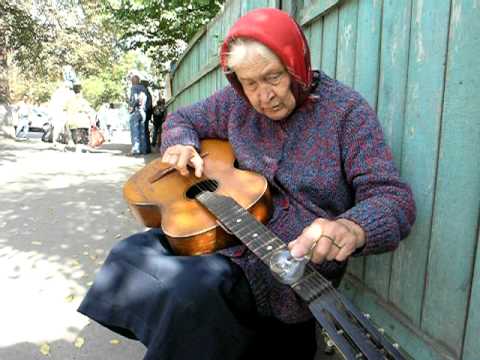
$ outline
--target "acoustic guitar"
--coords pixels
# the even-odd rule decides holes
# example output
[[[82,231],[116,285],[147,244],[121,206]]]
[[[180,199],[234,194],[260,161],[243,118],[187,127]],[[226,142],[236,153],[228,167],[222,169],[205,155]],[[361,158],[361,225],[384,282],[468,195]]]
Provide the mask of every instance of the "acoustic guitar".
[[[204,159],[204,173],[200,179],[192,175],[184,177],[158,159],[151,162],[131,177],[124,186],[124,196],[135,217],[148,227],[160,227],[166,235],[172,250],[179,255],[196,255],[208,253],[236,244],[242,243],[268,266],[270,266],[270,257],[279,250],[286,249],[287,245],[267,228],[263,223],[267,221],[270,215],[271,199],[266,179],[260,175],[252,172],[240,170],[234,167],[235,158],[229,143],[219,140],[203,140],[201,144],[201,155]],[[333,287],[310,263],[301,278],[290,286],[307,304],[321,327],[328,346],[334,347],[345,359],[391,359],[398,360],[406,358],[400,350],[398,344],[392,344],[381,329],[377,329],[368,315],[361,312],[346,298]]]

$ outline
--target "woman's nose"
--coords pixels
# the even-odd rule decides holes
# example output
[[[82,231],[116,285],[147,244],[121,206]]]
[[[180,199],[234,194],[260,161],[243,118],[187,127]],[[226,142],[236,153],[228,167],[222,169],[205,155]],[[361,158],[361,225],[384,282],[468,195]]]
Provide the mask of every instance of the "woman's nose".
[[[259,97],[261,102],[263,103],[267,103],[271,101],[274,96],[274,93],[270,84],[264,84],[260,86],[259,91]]]

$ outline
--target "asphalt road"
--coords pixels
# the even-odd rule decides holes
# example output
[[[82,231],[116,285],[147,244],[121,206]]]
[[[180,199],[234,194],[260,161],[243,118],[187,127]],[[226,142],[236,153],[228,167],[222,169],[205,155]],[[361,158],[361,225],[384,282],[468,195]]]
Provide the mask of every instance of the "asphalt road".
[[[126,156],[130,148],[128,133],[117,133],[113,143],[104,144],[101,149],[94,153],[61,152],[40,141],[38,134],[31,133],[29,141],[17,141],[0,136],[0,360],[82,360],[141,360],[146,350],[141,344],[122,337],[102,327],[75,311],[114,242],[132,233],[144,229],[132,217],[122,197],[122,188],[127,178],[159,154],[151,154],[145,157],[134,158]],[[315,359],[338,359],[338,356],[324,356],[320,350]]]
[[[19,142],[0,136],[0,360],[39,360],[50,359],[61,360],[80,359],[101,360],[110,359],[127,360],[142,359],[145,351],[143,345],[118,336],[75,311],[111,246],[121,238],[142,228],[132,217],[122,197],[122,187],[127,178],[144,164],[149,159],[125,157],[129,149],[127,136],[120,136],[119,142],[105,145],[98,153],[84,153],[62,152],[52,149],[50,144],[42,143],[35,134],[31,134],[31,140]]]

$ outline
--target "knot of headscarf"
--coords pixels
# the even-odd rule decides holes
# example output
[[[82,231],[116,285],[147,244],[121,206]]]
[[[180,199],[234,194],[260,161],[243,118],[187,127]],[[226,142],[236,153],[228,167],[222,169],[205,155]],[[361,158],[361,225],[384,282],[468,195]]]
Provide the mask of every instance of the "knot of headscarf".
[[[312,89],[313,74],[311,68],[309,47],[302,29],[288,13],[274,8],[260,8],[252,11],[243,16],[232,26],[223,43],[220,52],[220,62],[226,77],[239,94],[246,98],[241,85],[237,79],[235,74],[231,72],[227,65],[229,46],[230,42],[237,38],[248,38],[262,43],[274,52],[282,62],[291,76],[292,80],[291,89],[296,101],[296,107],[300,106],[308,97]]]

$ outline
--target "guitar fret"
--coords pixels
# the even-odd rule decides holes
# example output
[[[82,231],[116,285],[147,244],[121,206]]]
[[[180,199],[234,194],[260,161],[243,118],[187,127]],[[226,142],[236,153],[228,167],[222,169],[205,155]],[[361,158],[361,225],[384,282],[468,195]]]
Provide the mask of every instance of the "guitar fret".
[[[256,255],[263,261],[267,263],[272,252],[280,249],[286,247],[286,244],[277,237],[265,226],[257,221],[249,212],[236,203],[233,199],[216,195],[209,192],[205,192],[198,195],[197,199],[209,209],[220,221],[227,229],[231,232]]]
[[[305,301],[310,302],[321,296],[324,291],[330,288],[332,289],[330,282],[312,268],[308,267],[307,266],[305,275],[296,283],[292,287]]]

